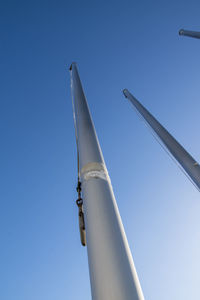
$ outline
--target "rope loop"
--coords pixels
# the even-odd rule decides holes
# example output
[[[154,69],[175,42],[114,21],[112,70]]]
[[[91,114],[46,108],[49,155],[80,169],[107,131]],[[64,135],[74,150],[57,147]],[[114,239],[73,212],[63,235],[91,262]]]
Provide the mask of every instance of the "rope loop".
[[[82,198],[78,198],[76,201],[76,203],[78,207],[82,207],[83,203],[83,202]]]

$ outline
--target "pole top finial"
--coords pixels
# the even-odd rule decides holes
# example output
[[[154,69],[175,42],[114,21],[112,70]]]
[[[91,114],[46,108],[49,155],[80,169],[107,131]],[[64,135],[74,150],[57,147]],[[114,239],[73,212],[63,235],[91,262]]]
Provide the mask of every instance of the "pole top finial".
[[[69,68],[70,72],[72,70],[72,66],[77,64],[75,63],[77,62],[72,62]]]
[[[184,29],[180,29],[179,31],[179,35],[184,35]]]
[[[128,89],[123,89],[123,93],[126,98],[127,98],[127,93],[129,93]]]

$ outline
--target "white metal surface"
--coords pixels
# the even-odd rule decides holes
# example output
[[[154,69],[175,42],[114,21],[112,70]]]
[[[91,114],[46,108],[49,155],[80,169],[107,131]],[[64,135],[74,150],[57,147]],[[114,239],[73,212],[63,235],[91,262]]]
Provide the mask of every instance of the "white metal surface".
[[[80,158],[81,177],[83,196],[83,204],[85,216],[86,228],[86,236],[91,285],[92,297],[93,300],[144,300],[142,292],[124,230],[110,181],[99,144],[91,118],[78,73],[77,68],[74,62],[70,68],[71,74],[72,95],[74,104],[78,143]]]
[[[182,29],[179,30],[179,35],[187,36],[190,37],[200,39],[200,32],[195,31],[191,31]]]
[[[151,128],[152,128],[156,135],[159,139],[164,147],[172,156],[177,161],[181,168],[190,180],[196,187],[200,192],[200,165],[182,146],[156,119],[130,92],[126,89],[124,89],[123,92],[126,98],[130,99],[129,100]]]

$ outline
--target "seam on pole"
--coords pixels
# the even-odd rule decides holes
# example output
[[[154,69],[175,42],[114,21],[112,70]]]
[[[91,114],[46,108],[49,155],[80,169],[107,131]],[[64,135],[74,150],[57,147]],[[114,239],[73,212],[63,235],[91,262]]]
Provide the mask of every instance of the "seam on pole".
[[[81,176],[83,181],[86,181],[92,178],[96,178],[101,179],[108,181],[110,181],[110,179],[106,168],[104,164],[96,162],[91,162],[87,164],[81,169]]]

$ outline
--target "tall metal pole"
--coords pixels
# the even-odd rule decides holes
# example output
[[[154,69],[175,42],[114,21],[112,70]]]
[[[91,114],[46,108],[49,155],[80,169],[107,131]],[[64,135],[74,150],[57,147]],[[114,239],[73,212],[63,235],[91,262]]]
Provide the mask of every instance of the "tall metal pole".
[[[147,123],[153,130],[156,134],[159,139],[169,152],[177,161],[186,173],[191,181],[192,181],[198,190],[200,191],[200,166],[194,158],[179,144],[176,140],[154,117],[127,89],[124,89],[123,92],[126,98],[128,98],[133,105],[136,109],[141,115]]]
[[[83,205],[85,217],[87,246],[90,276],[92,299],[95,300],[144,300],[142,292],[133,261],[116,202],[106,167],[86,100],[81,84],[76,65],[73,62],[70,68],[71,78],[71,85],[75,114],[75,124],[77,135],[80,163],[80,168],[83,196]]]
[[[187,36],[190,37],[200,39],[200,32],[195,31],[191,31],[182,29],[179,30],[179,35]]]

